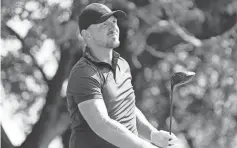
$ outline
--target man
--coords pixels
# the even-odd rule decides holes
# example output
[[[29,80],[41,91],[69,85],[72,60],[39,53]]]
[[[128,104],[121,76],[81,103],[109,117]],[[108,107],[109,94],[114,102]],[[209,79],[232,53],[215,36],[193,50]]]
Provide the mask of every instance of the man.
[[[123,148],[157,148],[157,146],[165,148],[168,147],[170,148],[175,146],[175,142],[177,139],[174,134],[170,135],[168,132],[156,130],[147,120],[135,104],[135,97],[133,88],[131,82],[131,75],[129,65],[117,52],[112,50],[120,45],[119,37],[119,29],[117,25],[117,19],[125,18],[126,14],[122,11],[111,11],[107,6],[93,2],[84,9],[79,17],[79,26],[81,35],[86,42],[87,46],[84,52],[84,56],[75,64],[71,71],[69,78],[67,90],[67,98],[71,121],[71,125],[72,133],[70,139],[70,148],[114,148],[118,147]]]

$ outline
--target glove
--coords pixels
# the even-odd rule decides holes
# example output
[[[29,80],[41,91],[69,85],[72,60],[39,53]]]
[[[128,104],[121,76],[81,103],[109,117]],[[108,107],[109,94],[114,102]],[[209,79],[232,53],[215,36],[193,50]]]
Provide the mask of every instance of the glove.
[[[161,130],[159,131],[152,131],[151,134],[151,142],[156,145],[162,148],[174,148],[176,147],[172,147],[178,143],[178,139],[172,132],[171,136],[168,132]]]
[[[152,131],[151,134],[151,142],[157,146],[161,147],[162,148],[167,148],[168,146],[168,142],[170,138],[170,136],[168,132],[161,130],[159,131]]]
[[[170,138],[168,143],[168,147],[166,148],[180,148],[180,142],[178,138],[172,133],[171,132]]]

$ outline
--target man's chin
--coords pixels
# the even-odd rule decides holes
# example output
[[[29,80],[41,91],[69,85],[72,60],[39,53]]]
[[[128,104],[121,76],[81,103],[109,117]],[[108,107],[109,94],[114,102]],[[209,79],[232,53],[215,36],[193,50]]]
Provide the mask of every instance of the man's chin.
[[[120,44],[119,40],[118,42],[113,42],[115,43],[109,44],[106,46],[109,48],[117,48]]]

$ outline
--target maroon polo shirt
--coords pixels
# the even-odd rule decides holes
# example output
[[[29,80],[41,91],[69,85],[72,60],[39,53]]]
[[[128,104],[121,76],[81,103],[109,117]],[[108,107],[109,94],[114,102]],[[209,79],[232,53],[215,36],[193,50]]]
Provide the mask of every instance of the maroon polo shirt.
[[[109,117],[119,122],[132,132],[137,135],[136,119],[135,110],[135,96],[132,84],[131,83],[131,74],[129,66],[125,59],[122,58],[117,52],[113,51],[112,65],[100,61],[95,57],[91,53],[89,48],[86,48],[84,55],[73,67],[70,73],[67,89],[67,97],[68,107],[70,115],[72,133],[70,143],[70,148],[112,148],[116,147],[107,142],[98,136],[92,131],[87,123],[81,114],[78,108],[78,104],[84,101],[92,99],[103,99],[107,108]]]

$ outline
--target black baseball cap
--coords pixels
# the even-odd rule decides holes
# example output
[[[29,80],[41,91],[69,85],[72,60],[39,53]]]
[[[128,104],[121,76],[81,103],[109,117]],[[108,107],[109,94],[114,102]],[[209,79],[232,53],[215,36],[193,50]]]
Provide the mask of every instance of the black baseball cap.
[[[87,29],[91,24],[97,24],[101,23],[105,21],[112,16],[116,17],[118,20],[124,18],[126,15],[127,14],[123,11],[119,10],[113,11],[106,6],[102,4],[98,3],[91,3],[83,9],[79,17],[78,22],[79,28],[81,32],[83,29]]]

